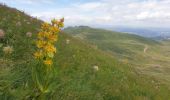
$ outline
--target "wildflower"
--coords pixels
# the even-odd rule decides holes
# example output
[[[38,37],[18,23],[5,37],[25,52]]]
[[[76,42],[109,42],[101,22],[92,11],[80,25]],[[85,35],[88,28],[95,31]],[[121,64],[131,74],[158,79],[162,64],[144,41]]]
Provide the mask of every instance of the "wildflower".
[[[13,51],[13,47],[9,46],[7,46],[3,48],[3,52],[6,54],[11,54]]]
[[[59,27],[63,27],[62,28],[64,27],[64,23],[59,23]]]
[[[43,32],[39,32],[38,35],[38,39],[43,39],[45,35],[44,34]]]
[[[58,21],[55,19],[54,19],[51,21],[52,25],[58,24]]]
[[[48,39],[52,42],[56,42],[58,39],[57,35],[52,34],[48,36]]]
[[[65,19],[61,19],[60,21],[54,19],[54,20],[51,21],[51,24],[47,23],[44,23],[42,24],[40,32],[37,34],[37,38],[36,45],[38,49],[34,54],[34,56],[37,60],[38,59],[43,57],[46,60],[43,60],[44,64],[47,65],[52,65],[52,59],[54,56],[54,55],[56,52],[57,51],[55,46],[54,44],[58,39],[58,34],[60,30],[61,26],[60,28],[61,25],[58,24],[62,24],[64,20]]]
[[[34,53],[34,57],[37,59],[43,58],[42,57],[43,55],[41,51],[38,51]]]
[[[27,22],[27,24],[30,24],[30,22]]]
[[[40,64],[34,67],[32,73],[34,73],[33,76],[33,81],[36,81],[34,82],[39,84],[35,84],[40,91],[41,93],[45,93],[49,91],[50,89],[48,88],[50,84],[52,78],[54,78],[54,77],[50,75],[52,75],[54,71],[52,71],[53,67],[53,60],[52,62],[55,52],[56,54],[56,50],[55,43],[58,39],[58,34],[60,30],[61,27],[59,27],[65,24],[62,24],[64,20],[59,20],[61,21],[56,20],[52,20],[50,24],[48,23],[46,23],[42,24],[41,29],[40,29],[38,34],[37,35],[36,45],[37,49],[35,53],[34,54],[35,59],[37,59]],[[43,67],[41,66],[42,64],[44,65]],[[39,71],[43,71],[43,73],[42,73]],[[37,70],[35,69],[41,69],[39,70]],[[36,76],[38,75],[39,77]],[[60,24],[62,25],[59,25]]]
[[[46,65],[50,65],[48,66],[52,65],[52,60],[48,59],[46,60],[44,60],[44,64]]]
[[[32,37],[32,33],[31,32],[27,32],[26,35],[28,37]]]
[[[50,30],[52,32],[59,32],[60,30],[56,27],[51,27]]]
[[[42,40],[38,40],[36,43],[37,47],[40,48],[44,47],[46,43],[46,42]]]
[[[0,39],[4,38],[5,34],[3,30],[1,28],[0,30]]]
[[[94,71],[98,71],[99,69],[100,68],[96,65],[94,66],[93,67]]]
[[[44,47],[44,48],[47,53],[52,52],[52,53],[56,53],[56,47],[55,49],[54,45],[49,44]]]
[[[17,22],[16,25],[17,26],[21,26],[21,22]]]
[[[60,22],[63,23],[64,22],[64,18],[60,19]]]
[[[48,29],[50,26],[51,25],[47,23],[43,23],[41,28],[44,30],[48,30]]]
[[[66,44],[69,44],[70,42],[70,40],[68,38],[66,41]]]

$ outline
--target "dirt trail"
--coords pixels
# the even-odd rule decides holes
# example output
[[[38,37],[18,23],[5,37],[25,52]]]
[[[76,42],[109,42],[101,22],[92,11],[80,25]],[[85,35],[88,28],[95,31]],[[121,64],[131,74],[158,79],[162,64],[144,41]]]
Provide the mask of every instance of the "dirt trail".
[[[146,44],[145,47],[143,51],[145,54],[147,52],[148,48],[148,46]]]

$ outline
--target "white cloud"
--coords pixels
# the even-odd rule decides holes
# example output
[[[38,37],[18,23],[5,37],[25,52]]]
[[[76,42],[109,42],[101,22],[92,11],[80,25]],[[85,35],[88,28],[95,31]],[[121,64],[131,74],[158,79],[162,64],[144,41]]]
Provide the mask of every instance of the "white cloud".
[[[40,12],[32,13],[33,16],[37,16],[41,18],[41,19],[48,20],[51,18],[58,17],[65,17],[67,25],[82,25],[80,24],[89,25],[131,25],[136,26],[134,25],[144,26],[148,25],[153,26],[161,26],[170,25],[170,0],[121,0],[99,0],[101,1],[91,2],[82,3],[78,2],[72,2],[74,3],[64,8],[57,8],[52,10],[52,9]],[[40,0],[43,2],[46,0]],[[28,1],[33,2],[33,0]]]
[[[137,19],[141,20],[146,19],[152,16],[150,14],[149,12],[141,12],[141,13],[137,15]]]
[[[79,3],[73,4],[74,7],[80,9],[88,11],[89,10],[97,10],[101,8],[106,7],[106,4],[105,4],[101,2],[92,2],[88,3],[82,4]]]

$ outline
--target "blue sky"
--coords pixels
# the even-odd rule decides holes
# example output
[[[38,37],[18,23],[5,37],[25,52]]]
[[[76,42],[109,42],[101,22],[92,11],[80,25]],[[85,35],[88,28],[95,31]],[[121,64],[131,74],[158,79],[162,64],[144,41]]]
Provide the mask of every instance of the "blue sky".
[[[0,0],[1,3],[4,3],[11,7],[15,7],[16,8],[24,11],[32,16],[36,16],[41,19],[45,21],[48,21],[53,18],[58,18],[65,17],[65,22],[66,26],[83,25],[93,26],[98,27],[106,27],[121,26],[142,27],[169,27],[170,25],[170,0]]]

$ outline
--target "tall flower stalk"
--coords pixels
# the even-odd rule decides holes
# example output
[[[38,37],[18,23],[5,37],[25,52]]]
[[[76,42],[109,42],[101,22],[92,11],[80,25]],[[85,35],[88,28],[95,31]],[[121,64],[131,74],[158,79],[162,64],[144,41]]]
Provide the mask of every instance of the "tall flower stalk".
[[[36,46],[36,50],[34,54],[34,58],[36,59],[36,66],[32,67],[32,77],[36,87],[40,92],[42,94],[50,92],[50,87],[51,81],[54,77],[54,69],[53,60],[54,56],[57,52],[55,45],[58,40],[58,34],[63,26],[64,26],[63,21],[64,23],[64,18],[59,20],[54,19],[50,22],[52,23],[44,23],[42,24],[40,32],[37,35]]]

